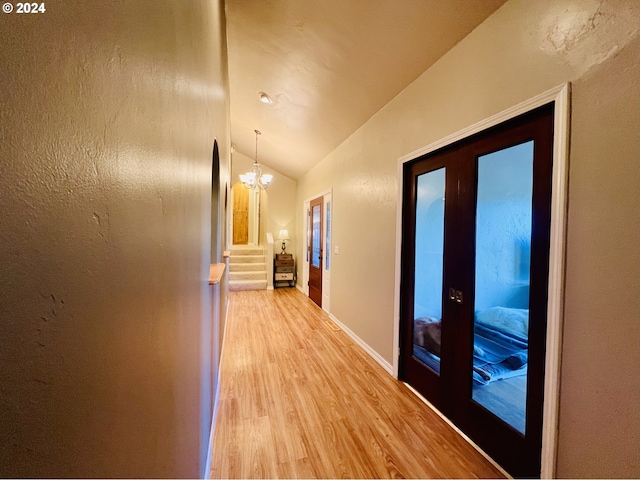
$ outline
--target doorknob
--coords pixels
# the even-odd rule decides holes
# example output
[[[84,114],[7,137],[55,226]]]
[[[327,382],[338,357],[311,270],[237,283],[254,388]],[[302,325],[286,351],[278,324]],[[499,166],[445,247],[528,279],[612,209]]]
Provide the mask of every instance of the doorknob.
[[[463,292],[459,290],[457,290],[453,288],[449,288],[449,299],[456,302],[456,303],[461,304],[463,303]]]

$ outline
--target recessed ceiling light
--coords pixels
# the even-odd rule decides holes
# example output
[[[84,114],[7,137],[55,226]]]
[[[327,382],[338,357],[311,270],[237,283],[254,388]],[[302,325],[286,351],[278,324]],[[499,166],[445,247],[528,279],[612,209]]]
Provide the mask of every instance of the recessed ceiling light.
[[[259,92],[259,94],[258,95],[261,102],[267,104],[271,104],[273,101],[269,95],[263,92]]]

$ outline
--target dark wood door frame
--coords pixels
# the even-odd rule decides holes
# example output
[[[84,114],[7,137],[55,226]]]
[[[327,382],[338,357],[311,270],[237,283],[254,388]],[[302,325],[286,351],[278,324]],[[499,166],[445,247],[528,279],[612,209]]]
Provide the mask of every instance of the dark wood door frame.
[[[418,158],[500,124],[548,103],[554,103],[555,108],[554,119],[553,164],[551,215],[552,221],[550,238],[548,293],[546,353],[542,443],[542,457],[540,475],[544,478],[554,478],[556,474],[556,466],[558,439],[559,401],[562,342],[562,327],[564,312],[564,297],[568,179],[569,140],[571,84],[565,83],[548,90],[487,118],[403,156],[398,159],[399,175],[398,204],[401,208],[397,211],[396,262],[394,307],[394,346],[397,350],[391,366],[394,377],[399,378],[400,358],[400,324],[401,286],[403,281],[400,272],[403,261],[401,227],[404,184],[402,172],[404,164],[411,162]]]
[[[323,204],[323,196],[310,201],[309,212],[310,237],[309,242],[309,278],[308,282],[309,292],[309,297],[320,307],[322,307],[323,260]],[[314,211],[318,211],[320,216],[318,229],[315,233],[313,219]],[[317,265],[314,265],[314,255],[317,255]]]
[[[547,297],[551,212],[551,182],[553,147],[553,103],[510,120],[486,131],[424,156],[404,166],[403,230],[402,239],[402,284],[400,309],[401,341],[400,377],[414,386],[478,444],[516,476],[536,476],[540,474],[547,310]],[[526,435],[520,434],[471,400],[471,372],[474,307],[473,300],[458,304],[447,301],[445,293],[450,286],[465,292],[465,298],[474,299],[475,242],[476,160],[479,156],[535,139],[533,181],[534,185],[529,338],[529,357],[527,383]],[[447,167],[444,237],[445,241],[443,284],[442,350],[440,375],[436,374],[413,356],[413,311],[415,272],[415,247],[416,183],[419,174]]]

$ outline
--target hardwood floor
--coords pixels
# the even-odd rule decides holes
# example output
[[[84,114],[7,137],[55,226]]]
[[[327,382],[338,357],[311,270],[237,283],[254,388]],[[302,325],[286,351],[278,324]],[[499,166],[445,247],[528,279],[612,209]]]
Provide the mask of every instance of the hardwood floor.
[[[221,369],[221,392],[212,459],[211,478],[504,478],[502,474],[485,459],[403,384],[394,379],[330,320],[327,314],[295,288],[270,291],[232,292]]]

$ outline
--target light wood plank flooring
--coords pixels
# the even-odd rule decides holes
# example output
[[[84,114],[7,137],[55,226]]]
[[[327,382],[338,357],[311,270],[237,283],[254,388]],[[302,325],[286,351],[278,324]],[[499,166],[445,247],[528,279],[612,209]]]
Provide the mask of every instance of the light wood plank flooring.
[[[212,478],[503,478],[502,474],[477,452],[402,383],[395,380],[333,323],[325,313],[300,292],[293,288],[271,291],[232,292],[221,369],[221,390],[212,461]]]

